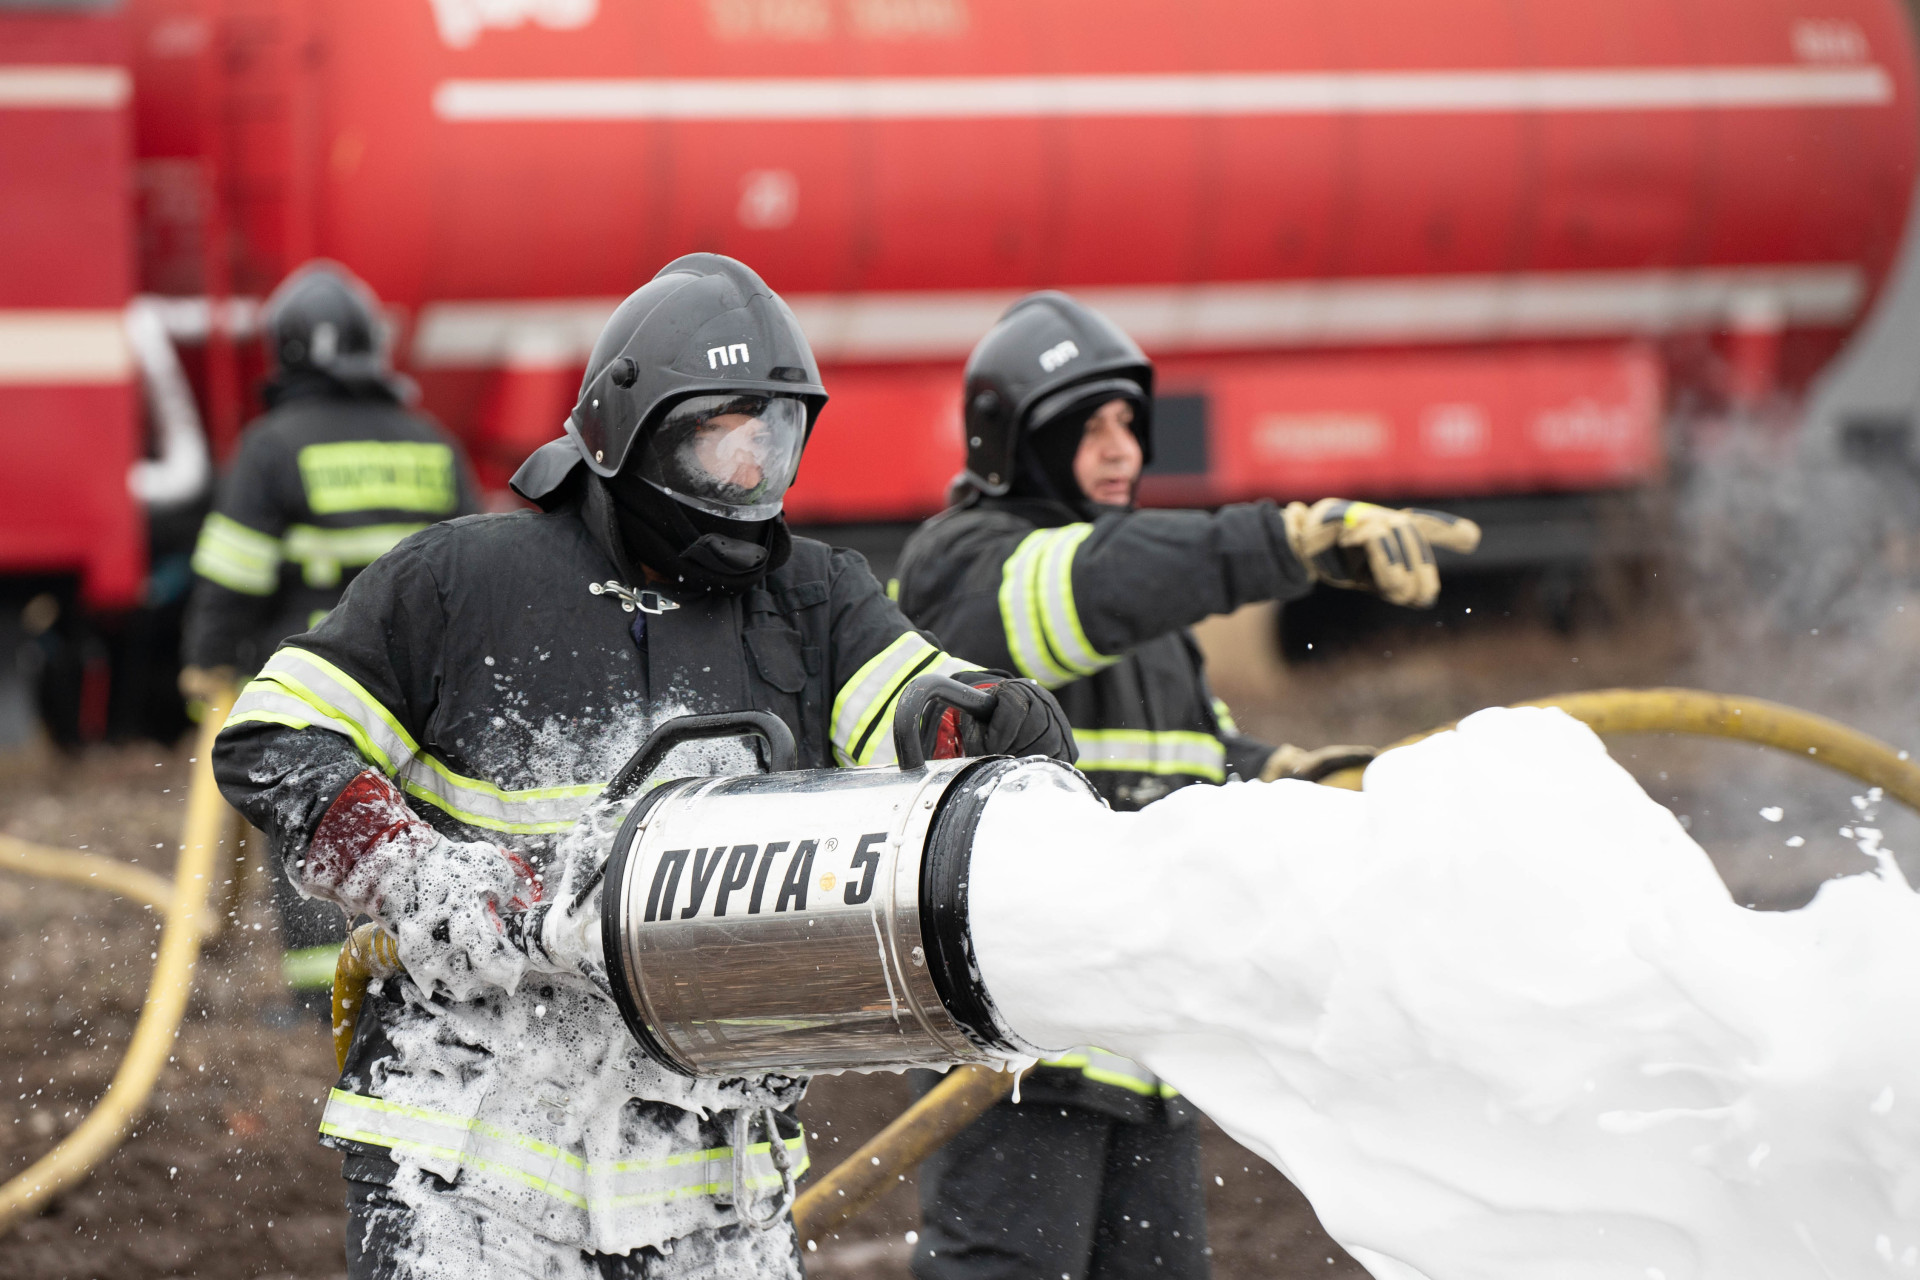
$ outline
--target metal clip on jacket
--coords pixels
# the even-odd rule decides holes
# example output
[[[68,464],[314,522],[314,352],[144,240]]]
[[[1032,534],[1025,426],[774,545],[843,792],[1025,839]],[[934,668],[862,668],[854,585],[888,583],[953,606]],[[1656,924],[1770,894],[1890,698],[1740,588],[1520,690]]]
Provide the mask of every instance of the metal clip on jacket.
[[[754,1231],[767,1231],[783,1220],[795,1199],[796,1187],[791,1154],[777,1124],[778,1112],[769,1106],[757,1109],[741,1108],[734,1113],[731,1153],[732,1205],[740,1221]],[[780,1179],[781,1187],[764,1214],[756,1214],[752,1208],[752,1195],[747,1168],[751,1145],[751,1124],[756,1115],[762,1120],[768,1135],[769,1156]]]
[[[631,613],[637,611],[655,616],[680,608],[679,603],[657,590],[651,588],[633,589],[613,580],[589,583],[588,591],[594,595],[612,594],[620,600],[623,611]]]
[[[995,757],[927,761],[927,713],[949,705],[977,718],[991,713],[995,695],[932,674],[913,681],[900,698],[892,729],[899,766],[793,771],[793,740],[783,721],[761,712],[677,719],[656,732],[607,788],[610,800],[632,793],[674,745],[696,738],[753,734],[767,741],[768,774],[669,780],[635,803],[614,839],[601,892],[602,945],[614,997],[633,1036],[650,1056],[673,1071],[703,1077],[1002,1061],[1037,1053],[1001,1023],[971,961],[966,886],[974,833],[997,788],[1019,773],[1019,785],[1056,785],[1100,803],[1085,780],[1063,763]]]

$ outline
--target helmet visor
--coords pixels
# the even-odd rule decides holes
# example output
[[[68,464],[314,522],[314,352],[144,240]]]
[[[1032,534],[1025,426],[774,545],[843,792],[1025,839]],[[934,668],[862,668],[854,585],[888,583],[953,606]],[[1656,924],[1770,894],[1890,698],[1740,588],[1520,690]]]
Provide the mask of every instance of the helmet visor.
[[[806,435],[806,403],[794,397],[753,394],[697,395],[675,403],[642,443],[635,474],[685,504],[717,516],[750,521],[770,519],[781,512],[784,495],[795,477]]]

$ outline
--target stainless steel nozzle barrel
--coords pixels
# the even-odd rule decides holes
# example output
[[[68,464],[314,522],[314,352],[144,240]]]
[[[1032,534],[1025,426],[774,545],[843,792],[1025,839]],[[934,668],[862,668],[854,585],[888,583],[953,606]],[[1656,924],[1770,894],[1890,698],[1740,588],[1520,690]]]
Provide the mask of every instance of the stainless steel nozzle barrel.
[[[992,710],[992,695],[935,675],[916,680],[902,696],[894,734],[900,767],[796,771],[668,782],[641,798],[616,835],[604,879],[601,921],[609,979],[631,1032],[656,1060],[685,1074],[707,1076],[1000,1061],[1033,1052],[1000,1024],[972,963],[967,922],[966,876],[975,828],[998,787],[1032,785],[1037,768],[1046,782],[1097,796],[1083,778],[1066,764],[999,757],[925,761],[922,722],[927,711],[948,703],[976,716]],[[697,734],[753,732],[767,738],[772,765],[791,760],[791,740],[771,717],[701,717]]]

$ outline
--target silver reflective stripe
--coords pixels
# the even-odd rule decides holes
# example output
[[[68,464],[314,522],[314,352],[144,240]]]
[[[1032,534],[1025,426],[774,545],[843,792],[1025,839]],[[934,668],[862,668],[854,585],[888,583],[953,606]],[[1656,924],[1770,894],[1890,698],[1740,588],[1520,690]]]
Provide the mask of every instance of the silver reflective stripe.
[[[454,774],[432,755],[422,752],[394,775],[396,781],[407,793],[428,801],[462,822],[478,827],[523,834],[559,833],[570,828],[586,808],[589,801],[606,788],[604,782],[522,790],[505,790],[491,783]]]
[[[284,724],[294,728],[323,727],[347,736],[369,762],[392,777],[406,793],[428,802],[467,825],[517,834],[548,834],[567,830],[606,784],[602,782],[508,791],[490,782],[457,775],[429,753],[423,752],[381,703],[338,667],[305,650],[283,645],[242,693],[227,723],[255,721]]]
[[[892,764],[897,760],[892,741],[892,710],[900,692],[913,677],[929,672],[950,675],[977,668],[949,656],[913,632],[905,632],[861,667],[836,695],[829,734],[836,762],[843,766]]]
[[[236,717],[249,705],[248,695],[259,685],[278,686],[320,715],[330,728],[342,726],[368,760],[390,775],[395,774],[415,757],[419,748],[388,710],[353,678],[325,659],[294,646],[283,646],[272,655],[235,705]]]
[[[1071,573],[1073,557],[1092,531],[1092,525],[1082,523],[1053,530],[1038,566],[1039,575],[1035,592],[1041,604],[1041,615],[1049,645],[1068,668],[1083,676],[1092,674],[1118,660],[1118,656],[1102,655],[1092,647],[1082,628],[1073,594]]]
[[[1189,775],[1220,783],[1225,779],[1225,747],[1215,735],[1191,731],[1107,730],[1074,729],[1079,754],[1078,767],[1083,771],[1107,770],[1168,775]]]
[[[336,529],[300,524],[289,526],[284,541],[285,558],[301,564],[305,584],[318,588],[335,587],[341,580],[343,567],[369,565],[411,534],[429,526],[425,522],[413,522]]]
[[[270,595],[276,590],[282,554],[280,539],[253,529],[216,512],[207,517],[200,531],[191,562],[196,573],[230,590],[251,595]]]
[[[1049,530],[1038,530],[1024,538],[1004,565],[999,604],[1009,652],[1018,671],[1050,689],[1072,681],[1074,675],[1057,662],[1045,645],[1038,605],[1034,591],[1038,568]]]
[[[1072,589],[1072,565],[1075,552],[1091,533],[1092,525],[1083,523],[1035,531],[1023,538],[1003,567],[999,604],[1008,650],[1018,670],[1051,689],[1096,672],[1119,659],[1096,651],[1083,631]]]
[[[411,1155],[444,1168],[456,1162],[462,1170],[527,1187],[577,1209],[598,1212],[692,1196],[713,1196],[731,1193],[732,1147],[721,1146],[654,1159],[593,1163],[568,1150],[531,1135],[519,1134],[473,1119],[333,1089],[319,1127],[323,1135],[388,1149],[399,1155]],[[757,1192],[783,1183],[765,1141],[747,1147],[745,1185]],[[808,1165],[803,1135],[783,1140],[797,1173]]]

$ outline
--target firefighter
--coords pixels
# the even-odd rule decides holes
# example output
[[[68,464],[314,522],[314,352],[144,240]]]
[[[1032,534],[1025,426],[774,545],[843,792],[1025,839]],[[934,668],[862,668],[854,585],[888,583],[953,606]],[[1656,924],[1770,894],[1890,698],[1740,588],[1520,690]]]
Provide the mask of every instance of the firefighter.
[[[630,1039],[591,956],[556,939],[583,936],[560,922],[603,857],[605,841],[587,838],[607,816],[591,802],[653,728],[676,715],[762,709],[792,728],[803,768],[890,763],[896,697],[912,677],[931,670],[1000,690],[981,749],[1071,757],[1071,729],[1045,690],[955,661],[905,621],[858,555],[789,534],[781,504],[827,394],[792,312],[748,267],[721,255],[679,258],[619,305],[597,342],[564,438],[535,451],[512,482],[539,510],[458,519],[414,535],[364,572],[318,628],[283,645],[245,689],[218,740],[214,763],[225,795],[269,835],[300,891],[370,915],[395,935],[407,973],[369,998],[321,1125],[324,1142],[343,1151],[349,1188],[348,1273],[353,1279],[522,1274],[546,1277],[798,1276],[798,1259],[772,1148],[801,1164],[805,1145],[791,1112],[806,1082],[781,1076],[692,1081],[653,1064]],[[678,747],[657,776],[753,771],[755,751],[744,741]],[[748,1143],[735,1142],[733,1121],[754,1116]]]
[[[917,530],[903,549],[897,591],[902,609],[958,656],[1022,673],[1056,692],[1074,728],[1080,766],[1115,810],[1136,810],[1185,785],[1282,776],[1301,753],[1240,735],[1223,703],[1211,696],[1190,624],[1250,602],[1296,598],[1318,581],[1371,590],[1400,605],[1430,606],[1439,590],[1430,543],[1471,551],[1479,530],[1463,519],[1332,499],[1280,508],[1266,501],[1212,511],[1136,511],[1135,485],[1152,452],[1153,367],[1133,341],[1103,316],[1056,291],[1017,301],[973,351],[965,371],[963,414],[968,458],[949,509]],[[1021,1104],[1001,1103],[921,1169],[923,1225],[912,1266],[920,1280],[983,1280],[988,1277],[1204,1276],[1209,1272],[1197,1131],[1186,1103],[1142,1065],[1088,1046],[1043,1063],[1023,1081]]]
[[[184,621],[182,691],[191,701],[256,670],[280,640],[307,630],[338,602],[347,584],[381,553],[434,521],[478,510],[466,461],[446,432],[403,405],[411,388],[388,367],[377,301],[365,285],[339,264],[319,260],[294,271],[269,297],[261,323],[269,376],[261,391],[267,412],[245,430],[191,558],[196,577]],[[329,903],[303,901],[274,876],[283,943],[282,974],[299,1001],[322,1012],[347,920]]]

